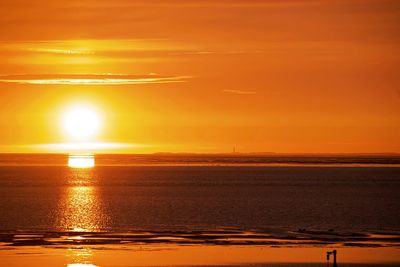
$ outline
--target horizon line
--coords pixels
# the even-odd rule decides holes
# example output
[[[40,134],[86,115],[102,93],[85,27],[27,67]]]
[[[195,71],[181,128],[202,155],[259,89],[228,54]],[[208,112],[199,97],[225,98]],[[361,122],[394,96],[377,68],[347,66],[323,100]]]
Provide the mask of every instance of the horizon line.
[[[0,152],[0,155],[77,155],[81,154],[102,155],[208,155],[213,156],[224,155],[253,156],[251,155],[264,156],[291,156],[314,155],[318,156],[329,155],[333,156],[348,155],[387,155],[400,156],[400,152],[169,152],[159,151],[161,152],[137,153],[125,152],[111,153],[89,153],[91,152],[83,153],[76,153],[54,152]]]

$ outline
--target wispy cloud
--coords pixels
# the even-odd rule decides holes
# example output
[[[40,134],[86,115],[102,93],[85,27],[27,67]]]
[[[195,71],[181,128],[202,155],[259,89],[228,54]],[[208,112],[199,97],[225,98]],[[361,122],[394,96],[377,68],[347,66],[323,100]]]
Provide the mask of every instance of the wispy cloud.
[[[256,92],[254,91],[238,90],[223,90],[223,92],[228,93],[242,95],[247,95],[256,94]]]
[[[20,75],[0,75],[0,83],[32,84],[41,85],[126,85],[149,84],[174,83],[186,82],[191,76],[166,76],[154,74],[140,75],[114,74],[37,74],[33,75],[25,74]]]
[[[32,49],[27,49],[27,51],[39,53],[61,54],[72,55],[85,55],[94,54],[94,52],[87,49],[62,49],[44,48],[30,48]]]

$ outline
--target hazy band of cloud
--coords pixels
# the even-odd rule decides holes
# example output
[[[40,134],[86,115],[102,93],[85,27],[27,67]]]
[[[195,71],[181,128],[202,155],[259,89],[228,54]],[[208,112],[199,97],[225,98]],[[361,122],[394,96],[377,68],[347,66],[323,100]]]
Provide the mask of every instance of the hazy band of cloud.
[[[175,83],[186,82],[191,76],[166,76],[153,74],[143,75],[110,74],[36,74],[34,75],[24,74],[18,75],[0,75],[0,83],[8,83],[42,85],[127,85],[148,84]]]
[[[88,151],[107,150],[120,149],[137,148],[141,148],[149,145],[142,144],[122,143],[115,143],[93,142],[87,142],[85,143],[65,143],[47,144],[31,145],[32,148],[36,148],[43,149],[49,151],[63,152],[80,151],[85,151],[90,150]]]

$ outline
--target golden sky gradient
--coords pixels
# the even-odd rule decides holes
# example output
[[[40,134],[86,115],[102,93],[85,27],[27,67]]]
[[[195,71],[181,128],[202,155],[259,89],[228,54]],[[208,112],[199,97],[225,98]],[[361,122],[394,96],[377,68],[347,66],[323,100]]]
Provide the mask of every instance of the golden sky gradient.
[[[63,112],[70,106],[81,104],[95,107],[102,119],[102,130],[89,142],[103,142],[100,152],[144,153],[161,151],[182,152],[230,152],[235,145],[240,152],[270,151],[290,153],[400,152],[400,2],[395,0],[187,0],[158,0],[154,1],[134,0],[73,0],[67,1],[51,0],[14,0],[0,2],[0,152],[43,152],[63,150],[61,145],[72,141],[62,130],[61,123]]]

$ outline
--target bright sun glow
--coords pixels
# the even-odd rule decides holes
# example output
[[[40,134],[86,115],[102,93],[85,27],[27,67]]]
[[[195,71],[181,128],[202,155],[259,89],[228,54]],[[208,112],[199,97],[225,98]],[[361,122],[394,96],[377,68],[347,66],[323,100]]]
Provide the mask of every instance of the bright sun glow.
[[[84,139],[93,136],[98,133],[100,126],[100,118],[96,110],[88,106],[77,106],[70,109],[64,114],[63,121],[63,126],[64,130],[69,136],[80,139]]]

